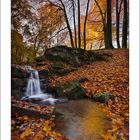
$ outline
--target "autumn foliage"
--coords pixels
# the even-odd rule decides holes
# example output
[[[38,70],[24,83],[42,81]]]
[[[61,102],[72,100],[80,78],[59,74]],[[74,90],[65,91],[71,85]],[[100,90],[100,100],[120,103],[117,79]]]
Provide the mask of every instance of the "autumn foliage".
[[[113,55],[107,62],[95,62],[89,65],[85,65],[77,70],[65,76],[61,77],[57,77],[56,75],[51,84],[54,85],[58,83],[62,83],[85,76],[89,79],[81,85],[86,89],[88,97],[89,96],[90,97],[96,93],[104,92],[109,91],[115,96],[115,100],[114,101],[110,100],[105,104],[100,105],[103,110],[107,113],[110,118],[112,118],[112,129],[107,132],[109,133],[105,136],[103,136],[105,140],[112,140],[117,139],[115,140],[122,139],[128,139],[129,119],[129,81],[128,77],[129,73],[128,68],[128,54],[129,54],[128,50],[123,49],[125,50],[109,50]],[[102,50],[98,52],[102,52],[104,51]],[[108,50],[103,50],[106,51],[108,52]]]
[[[50,87],[54,90],[57,85],[76,80],[84,77],[86,80],[78,84],[84,90],[86,94],[85,96],[92,101],[94,94],[105,93],[107,92],[113,95],[114,99],[110,99],[104,103],[97,103],[99,108],[101,108],[111,120],[112,124],[110,128],[105,135],[100,134],[103,140],[129,140],[129,53],[128,44],[129,42],[128,37],[129,33],[128,28],[128,23],[129,7],[128,0],[60,0],[20,0],[11,0],[11,61],[14,66],[18,66],[19,68],[25,65],[30,65],[35,69],[39,71],[46,72],[43,76],[43,78],[49,80],[45,83],[45,87]],[[11,124],[12,140],[69,140],[61,134],[55,131],[55,116],[53,113],[56,107],[36,104],[30,101],[22,101],[12,96],[11,107],[17,110],[12,112],[11,119]],[[49,58],[47,51],[55,47],[61,48],[59,47],[64,46],[70,50],[67,56],[67,63],[65,58],[56,57],[61,60],[60,61],[48,59]],[[30,112],[35,112],[40,115],[49,115],[49,118],[38,117],[30,113],[32,115],[24,114],[24,115],[18,110],[27,110]],[[99,61],[93,57],[87,57],[89,56],[98,54],[102,55],[104,53],[108,54],[108,57]],[[59,62],[60,67],[57,66],[57,71],[59,68],[59,74],[56,74],[53,70],[53,64]],[[70,54],[72,49],[75,51],[74,56]],[[52,55],[53,56],[59,54],[61,50],[60,50]],[[64,55],[64,52],[66,55],[66,50],[62,50]],[[82,52],[78,57],[78,51]]]

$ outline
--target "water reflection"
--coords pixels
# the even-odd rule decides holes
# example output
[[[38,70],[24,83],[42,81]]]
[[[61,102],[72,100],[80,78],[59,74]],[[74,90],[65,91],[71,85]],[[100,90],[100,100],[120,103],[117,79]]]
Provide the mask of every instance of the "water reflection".
[[[99,140],[101,139],[100,135],[106,133],[107,129],[109,129],[111,125],[111,121],[106,117],[105,113],[100,110],[102,109],[99,109],[97,104],[89,100],[80,100],[76,101],[70,101],[69,103],[61,104],[56,106],[56,111],[62,114],[64,114],[56,117],[56,130],[66,136],[74,139],[75,140]]]

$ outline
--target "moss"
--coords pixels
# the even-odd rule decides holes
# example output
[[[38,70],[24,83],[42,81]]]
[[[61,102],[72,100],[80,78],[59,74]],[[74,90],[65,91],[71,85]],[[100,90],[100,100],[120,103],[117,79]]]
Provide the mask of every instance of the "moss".
[[[36,63],[37,62],[40,62],[45,61],[45,57],[43,56],[35,58]]]
[[[114,100],[114,95],[113,97],[112,93],[108,92],[104,92],[102,93],[97,93],[92,96],[92,99],[95,101],[103,103],[107,102],[109,99]]]
[[[84,89],[80,86],[80,83],[76,80],[68,82],[65,82],[67,83],[57,85],[56,88],[57,94],[61,97],[67,97],[69,99],[75,99],[84,98],[85,97],[85,93],[86,93]]]

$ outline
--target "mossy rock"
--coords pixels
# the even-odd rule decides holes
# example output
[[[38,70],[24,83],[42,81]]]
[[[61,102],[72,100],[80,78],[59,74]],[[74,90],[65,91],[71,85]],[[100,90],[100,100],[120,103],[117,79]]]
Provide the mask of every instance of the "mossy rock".
[[[60,63],[53,63],[51,67],[51,73],[54,75],[63,76],[75,70],[75,68],[71,67],[67,66],[69,67],[65,67],[64,64]]]
[[[60,62],[68,64],[74,67],[79,67],[86,63],[90,63],[96,61],[107,61],[106,58],[112,55],[110,54],[112,53],[106,53],[102,54],[89,50],[90,51],[83,50],[85,49],[70,48],[66,46],[57,46],[52,48],[46,49],[46,50],[44,54],[44,58],[47,60],[50,60],[56,62]]]
[[[66,75],[74,70],[72,69],[53,69],[52,72],[53,75],[62,76]]]
[[[106,103],[109,99],[114,100],[114,95],[111,94],[113,93],[107,92],[103,92],[101,93],[97,93],[92,96],[92,99],[95,101],[103,103]]]
[[[59,97],[65,97],[69,99],[77,99],[84,98],[86,96],[86,92],[81,86],[79,82],[80,81],[75,80],[73,81],[67,82],[63,84],[60,84],[56,86],[56,91]]]
[[[64,65],[60,63],[53,63],[52,65],[52,69],[64,69]]]
[[[43,56],[42,56],[35,58],[35,60],[36,62],[40,62],[45,61],[45,57]]]
[[[25,92],[24,89],[26,87],[27,83],[27,79],[13,78],[11,78],[11,95],[17,98],[21,98],[22,97],[24,92]]]
[[[28,78],[29,77],[29,73],[27,71],[20,69],[22,68],[16,68],[18,67],[11,66],[11,77],[20,78]]]
[[[39,73],[40,78],[41,77],[45,77],[49,75],[49,71],[47,70],[40,70]]]

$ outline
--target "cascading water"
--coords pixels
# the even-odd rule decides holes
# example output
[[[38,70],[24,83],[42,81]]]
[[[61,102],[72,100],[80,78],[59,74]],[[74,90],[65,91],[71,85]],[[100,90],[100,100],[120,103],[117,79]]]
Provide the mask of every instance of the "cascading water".
[[[28,81],[26,92],[26,94],[25,92],[26,96],[30,96],[42,94],[42,92],[40,88],[40,83],[38,71],[34,70],[32,70],[30,76],[29,80]]]
[[[46,94],[48,93],[44,93],[41,91],[40,84],[39,74],[37,70],[32,69],[30,66],[26,66],[26,70],[30,73],[30,77],[29,77],[26,90],[25,95],[26,96],[22,97],[22,100],[34,99],[39,100],[42,102],[45,102],[51,104],[53,104],[58,100],[52,97],[53,96]]]

